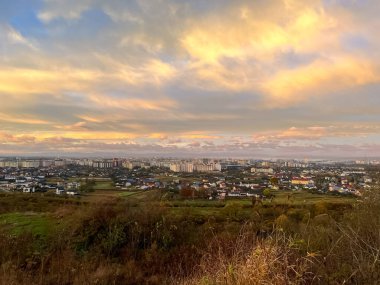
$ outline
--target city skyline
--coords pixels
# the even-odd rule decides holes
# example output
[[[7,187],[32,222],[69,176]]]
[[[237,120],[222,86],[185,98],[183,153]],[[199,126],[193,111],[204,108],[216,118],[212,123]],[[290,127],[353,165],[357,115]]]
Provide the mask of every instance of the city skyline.
[[[0,156],[133,156],[289,158],[365,158],[380,157],[380,96],[380,41],[375,35],[380,26],[378,1],[342,1],[338,0],[310,1],[291,0],[273,1],[209,1],[139,0],[133,1],[65,0],[0,1]]]

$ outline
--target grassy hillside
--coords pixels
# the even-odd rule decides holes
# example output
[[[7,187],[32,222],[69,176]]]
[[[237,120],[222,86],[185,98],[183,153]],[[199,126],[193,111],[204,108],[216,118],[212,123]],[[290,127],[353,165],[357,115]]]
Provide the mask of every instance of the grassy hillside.
[[[0,194],[0,284],[317,284],[375,284],[380,281],[380,267],[378,259],[380,244],[380,200],[378,191],[360,200],[307,193],[297,193],[291,197],[286,193],[277,193],[274,200],[252,205],[251,199],[219,201],[195,200],[167,200],[164,192],[158,190],[129,192],[125,191],[98,190],[80,198],[73,198],[42,195]]]

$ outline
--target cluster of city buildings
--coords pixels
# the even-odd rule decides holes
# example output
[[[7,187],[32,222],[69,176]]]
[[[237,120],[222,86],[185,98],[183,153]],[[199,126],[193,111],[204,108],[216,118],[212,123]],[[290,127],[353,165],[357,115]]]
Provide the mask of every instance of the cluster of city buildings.
[[[302,190],[328,193],[329,192],[345,194],[361,195],[373,182],[373,176],[377,173],[375,164],[359,164],[355,161],[349,162],[314,161],[278,160],[194,159],[123,159],[53,158],[30,159],[20,158],[0,158],[0,190],[7,191],[17,191],[31,193],[41,191],[51,191],[57,194],[77,194],[81,183],[81,179],[109,179],[113,176],[116,188],[147,190],[155,188],[177,191],[185,189],[191,189],[196,197],[197,193],[203,197],[248,197],[254,195],[258,195],[268,188],[274,190]],[[53,183],[51,178],[55,178]]]
[[[48,167],[53,166],[57,167],[61,167],[65,166],[67,161],[63,159],[2,159],[4,160],[0,160],[0,168],[12,167],[15,168],[31,168]]]
[[[63,194],[72,195],[78,195],[79,193],[80,182],[57,181],[53,183],[47,181],[45,176],[41,175],[18,175],[16,176],[12,175],[8,175],[0,176],[0,190],[12,192],[34,193],[39,192],[49,192],[54,193],[59,195]]]

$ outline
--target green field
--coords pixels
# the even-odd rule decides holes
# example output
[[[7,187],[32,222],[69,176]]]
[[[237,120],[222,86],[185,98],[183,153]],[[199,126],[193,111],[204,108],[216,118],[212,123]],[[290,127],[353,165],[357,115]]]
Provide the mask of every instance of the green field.
[[[124,196],[124,197],[131,201],[136,202],[155,202],[160,201],[161,197],[161,193],[160,190],[141,190],[139,191],[135,191],[131,192],[135,194],[132,195],[130,195]]]
[[[336,203],[341,204],[350,204],[356,202],[358,198],[351,196],[347,196],[327,194],[318,194],[312,193],[305,191],[273,191],[270,193],[274,195],[273,199],[265,198],[261,200],[262,204],[267,205],[280,205],[284,204],[295,205],[311,205],[317,203],[324,202],[332,204]],[[162,199],[167,201],[167,205],[171,207],[220,207],[226,204],[231,202],[239,204],[243,206],[252,204],[252,197],[245,197],[241,198],[233,197],[228,197],[224,200],[211,200],[199,198],[191,199],[176,199],[170,200]]]
[[[27,212],[23,213],[18,212],[14,212],[0,215],[0,227],[9,230],[9,232],[15,235],[18,235],[23,232],[30,232],[34,235],[45,236],[49,233],[54,225],[53,219],[46,214],[42,213]]]
[[[64,180],[64,179],[57,177],[49,177],[51,178],[47,178],[46,181],[48,183],[52,183],[63,182]]]
[[[166,198],[165,191],[157,190],[133,191],[124,191],[113,189],[111,181],[96,181],[96,191],[82,195],[79,200],[65,199],[61,197],[40,197],[36,195],[9,195],[2,201],[7,208],[12,208],[11,203],[14,205],[22,205],[27,203],[25,207],[18,207],[16,211],[0,215],[0,228],[9,231],[14,234],[18,234],[24,231],[31,232],[37,235],[46,235],[55,224],[51,214],[56,208],[66,204],[79,203],[78,206],[83,203],[100,203],[116,201],[120,199],[130,202],[136,206],[149,207],[148,205],[157,206],[164,208],[175,215],[200,216],[207,218],[212,216],[222,218],[228,217],[235,211],[239,212],[241,219],[252,213],[252,198],[227,198],[226,200],[188,199],[172,199]],[[272,191],[275,196],[272,200],[268,199],[255,203],[267,208],[278,207],[290,207],[299,208],[310,207],[319,203],[329,205],[330,209],[340,205],[345,205],[355,203],[358,198],[347,196],[338,196],[327,194],[315,194],[304,191],[293,192],[289,191]]]
[[[300,205],[313,204],[321,202],[332,203],[352,203],[358,200],[354,197],[350,196],[346,196],[327,194],[316,194],[300,190],[302,191],[271,191],[275,196],[271,203],[278,204],[289,204]],[[269,199],[263,202],[268,205]]]
[[[114,190],[115,188],[112,182],[113,181],[95,181],[95,184],[93,188],[95,190]]]
[[[163,206],[170,208],[202,208],[202,212],[209,210],[213,212],[219,208],[220,209],[230,204],[234,204],[246,209],[252,205],[252,197],[238,198],[231,197],[224,200],[210,200],[201,198],[189,199],[167,199],[165,193],[158,190],[139,191],[135,190],[132,191],[126,191],[118,194],[119,197],[127,198],[136,202],[153,203],[159,203]],[[266,198],[257,203],[259,203],[265,206],[287,205],[300,207],[313,205],[318,203],[335,204],[351,204],[356,202],[358,198],[351,196],[347,196],[327,194],[317,194],[304,191],[272,191],[273,197],[272,199]]]

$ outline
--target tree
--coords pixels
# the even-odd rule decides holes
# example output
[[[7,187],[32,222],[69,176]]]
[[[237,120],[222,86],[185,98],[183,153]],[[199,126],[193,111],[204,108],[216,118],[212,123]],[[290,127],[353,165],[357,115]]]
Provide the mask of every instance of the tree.
[[[272,185],[276,185],[277,186],[279,181],[278,178],[274,177],[273,176],[270,180],[270,181]]]
[[[271,196],[271,190],[267,188],[265,190],[264,188],[263,195],[268,198],[269,197]]]
[[[79,190],[82,192],[92,192],[94,191],[95,181],[93,180],[87,180],[86,178],[86,182],[81,184]]]
[[[241,210],[242,209],[240,204],[235,202],[230,202],[232,203],[227,203],[223,209],[223,213],[228,217],[232,219],[238,219],[240,214]]]

